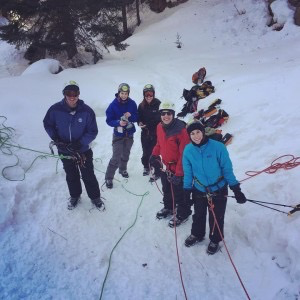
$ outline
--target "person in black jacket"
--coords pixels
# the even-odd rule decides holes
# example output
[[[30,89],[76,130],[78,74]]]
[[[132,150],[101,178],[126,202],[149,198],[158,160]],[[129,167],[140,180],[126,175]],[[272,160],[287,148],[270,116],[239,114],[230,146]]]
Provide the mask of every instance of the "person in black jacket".
[[[147,84],[143,89],[143,98],[142,102],[138,105],[138,122],[139,126],[142,130],[141,135],[141,141],[143,152],[142,156],[141,161],[144,167],[143,176],[146,176],[150,174],[149,163],[149,159],[151,155],[153,149],[156,144],[157,140],[156,128],[158,124],[161,120],[159,110],[159,106],[161,101],[155,98],[155,87],[151,84]],[[152,178],[150,178],[150,182],[159,178],[159,167],[154,173]]]

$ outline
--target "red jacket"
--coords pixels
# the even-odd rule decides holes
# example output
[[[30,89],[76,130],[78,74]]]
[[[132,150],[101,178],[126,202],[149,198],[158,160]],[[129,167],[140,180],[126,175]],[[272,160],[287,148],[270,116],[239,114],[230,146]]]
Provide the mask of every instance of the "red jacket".
[[[164,128],[161,123],[157,125],[157,143],[152,151],[152,155],[158,156],[160,155],[165,166],[169,170],[177,176],[183,176],[182,157],[183,151],[185,147],[190,141],[188,134],[185,128],[185,123],[178,119],[174,119],[174,120],[170,127]]]

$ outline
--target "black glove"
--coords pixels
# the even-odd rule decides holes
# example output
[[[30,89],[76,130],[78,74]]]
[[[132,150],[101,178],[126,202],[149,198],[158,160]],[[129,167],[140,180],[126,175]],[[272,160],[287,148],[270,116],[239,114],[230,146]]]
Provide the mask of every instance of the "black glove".
[[[81,145],[80,141],[76,140],[78,141],[74,141],[68,144],[67,149],[71,152],[76,152],[80,150],[82,145]]]
[[[152,155],[151,155],[149,159],[149,162],[150,166],[155,168],[159,165],[160,167],[161,160],[160,156]]]
[[[241,184],[236,184],[238,185],[232,186],[230,188],[233,192],[235,196],[237,203],[242,204],[246,202],[247,200],[245,196],[241,190],[240,185]]]
[[[169,182],[174,185],[178,185],[182,183],[182,176],[178,176],[174,175],[171,177],[170,176]]]

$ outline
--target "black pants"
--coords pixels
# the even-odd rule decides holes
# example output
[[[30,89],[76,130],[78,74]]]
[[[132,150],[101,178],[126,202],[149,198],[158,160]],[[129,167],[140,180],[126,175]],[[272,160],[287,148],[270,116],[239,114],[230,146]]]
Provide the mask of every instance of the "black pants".
[[[90,149],[84,153],[86,157],[86,161],[84,167],[78,167],[73,160],[69,159],[62,159],[63,166],[66,174],[66,180],[68,185],[69,191],[71,197],[79,197],[82,192],[82,188],[80,178],[80,172],[84,183],[87,193],[90,199],[95,199],[100,197],[100,191],[98,182],[94,173],[93,158],[93,153],[91,149]]]
[[[207,211],[209,207],[208,201],[205,193],[198,191],[193,191],[194,212],[193,219],[191,234],[199,238],[203,238],[205,236],[206,228],[206,219]],[[227,201],[227,197],[228,191],[227,185],[217,192],[213,193],[216,195],[212,197],[212,200],[214,207],[213,209],[222,234],[224,238],[224,218],[226,207]],[[209,210],[209,224],[210,232],[209,236],[210,240],[216,243],[220,242],[222,239],[216,224],[211,210]]]
[[[142,132],[141,135],[141,141],[143,153],[142,156],[141,161],[144,167],[145,168],[149,168],[149,159],[152,153],[152,151],[155,145],[156,145],[157,139],[156,135],[150,135],[146,133],[148,132]]]
[[[176,206],[177,204],[177,216],[179,216],[183,218],[185,218],[191,214],[190,204],[186,202],[184,198],[183,183],[182,183],[178,185],[173,185],[172,184],[175,203]],[[172,196],[171,183],[168,181],[167,176],[165,172],[161,172],[161,177],[163,196],[164,207],[168,209],[172,209],[173,207],[173,200]]]

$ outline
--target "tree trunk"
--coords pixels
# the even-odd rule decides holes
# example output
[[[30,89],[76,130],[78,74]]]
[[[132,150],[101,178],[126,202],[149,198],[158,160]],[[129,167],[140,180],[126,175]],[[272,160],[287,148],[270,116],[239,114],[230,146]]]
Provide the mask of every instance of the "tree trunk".
[[[128,32],[127,21],[126,6],[126,4],[122,4],[122,16],[123,30],[123,34],[125,40],[129,35]]]
[[[136,0],[136,7],[137,21],[137,25],[138,27],[141,23],[140,15],[139,6],[139,1],[141,0]]]

